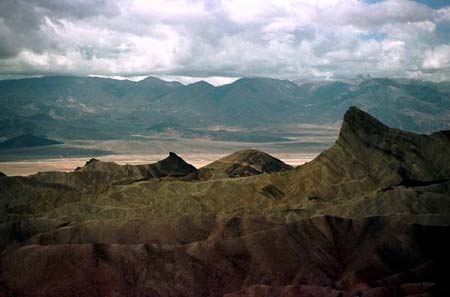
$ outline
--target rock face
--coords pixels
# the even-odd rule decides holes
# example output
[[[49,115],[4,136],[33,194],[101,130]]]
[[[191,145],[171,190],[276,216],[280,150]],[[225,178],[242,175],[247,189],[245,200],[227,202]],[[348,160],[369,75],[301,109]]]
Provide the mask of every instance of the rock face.
[[[254,150],[240,151],[197,170],[172,153],[166,159],[154,164],[137,166],[124,166],[92,159],[83,167],[71,173],[48,173],[27,177],[4,177],[0,179],[0,236],[3,252],[0,258],[0,296],[319,296],[329,297],[380,296],[450,296],[447,270],[450,264],[450,243],[444,239],[450,237],[450,131],[442,131],[425,136],[389,128],[362,110],[350,108],[345,115],[341,131],[335,145],[307,164],[293,168],[266,154]]]

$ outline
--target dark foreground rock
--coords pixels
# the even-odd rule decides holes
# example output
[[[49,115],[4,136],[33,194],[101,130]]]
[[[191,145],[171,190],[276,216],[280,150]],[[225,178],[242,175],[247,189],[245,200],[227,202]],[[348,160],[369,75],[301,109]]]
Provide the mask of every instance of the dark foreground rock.
[[[243,220],[233,226],[226,223],[210,234],[207,239],[183,245],[119,244],[89,243],[71,244],[27,245],[9,250],[1,257],[1,273],[3,296],[223,296],[418,296],[447,296],[450,292],[447,271],[450,260],[450,242],[441,239],[450,237],[450,226],[429,226],[410,224],[398,218],[377,217],[355,220],[324,216],[304,220],[297,223],[276,226],[252,232],[248,225],[256,224],[256,220]],[[229,228],[234,228],[237,233],[229,233]]]

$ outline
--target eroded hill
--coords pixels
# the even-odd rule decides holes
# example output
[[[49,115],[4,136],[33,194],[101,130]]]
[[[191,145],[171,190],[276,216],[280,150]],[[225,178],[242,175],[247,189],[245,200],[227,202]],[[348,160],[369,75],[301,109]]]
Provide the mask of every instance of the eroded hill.
[[[441,131],[426,136],[390,128],[358,108],[350,108],[345,114],[341,131],[335,145],[307,164],[293,168],[266,154],[252,150],[238,152],[197,170],[174,154],[153,165],[125,166],[93,160],[72,173],[43,173],[28,177],[0,177],[1,224],[1,243],[4,248],[0,264],[0,296],[331,296],[449,296],[450,288],[446,277],[450,262],[449,245],[445,239],[450,235],[450,131]]]

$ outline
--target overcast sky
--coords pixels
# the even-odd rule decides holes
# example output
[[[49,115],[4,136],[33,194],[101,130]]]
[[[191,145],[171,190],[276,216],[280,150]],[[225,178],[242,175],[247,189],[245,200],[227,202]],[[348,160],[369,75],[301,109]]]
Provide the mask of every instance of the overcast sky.
[[[405,0],[370,1],[348,0],[176,0],[172,1],[142,0],[0,0],[0,73],[1,77],[60,74],[140,77],[150,75],[189,81],[205,78],[218,84],[228,82],[237,77],[260,76],[288,79],[339,79],[367,75],[379,77],[400,77],[450,81],[450,0],[413,1]]]

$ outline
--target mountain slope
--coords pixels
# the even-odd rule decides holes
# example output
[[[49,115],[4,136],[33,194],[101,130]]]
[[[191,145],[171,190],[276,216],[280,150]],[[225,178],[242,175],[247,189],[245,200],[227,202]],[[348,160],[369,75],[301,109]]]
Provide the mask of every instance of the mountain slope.
[[[73,176],[97,172],[114,178],[97,179],[98,187],[88,183],[78,189],[62,180],[46,178],[45,173],[41,176],[0,178],[0,200],[2,245],[6,247],[0,258],[0,294],[7,296],[77,296],[107,295],[150,296],[342,296],[448,296],[450,292],[446,274],[450,263],[449,244],[444,239],[450,235],[450,131],[440,131],[426,136],[391,128],[360,109],[352,106],[345,114],[339,136],[335,144],[312,161],[296,168],[289,168],[268,155],[254,150],[238,152],[208,166],[220,169],[221,177],[203,180],[171,177],[163,179],[153,178],[125,183],[116,183],[116,175],[129,177],[153,165],[133,168],[92,160],[86,166],[66,175]],[[179,158],[172,154],[156,166],[160,172],[192,172],[192,168]],[[221,170],[235,164],[268,172],[244,177],[226,178]]]

